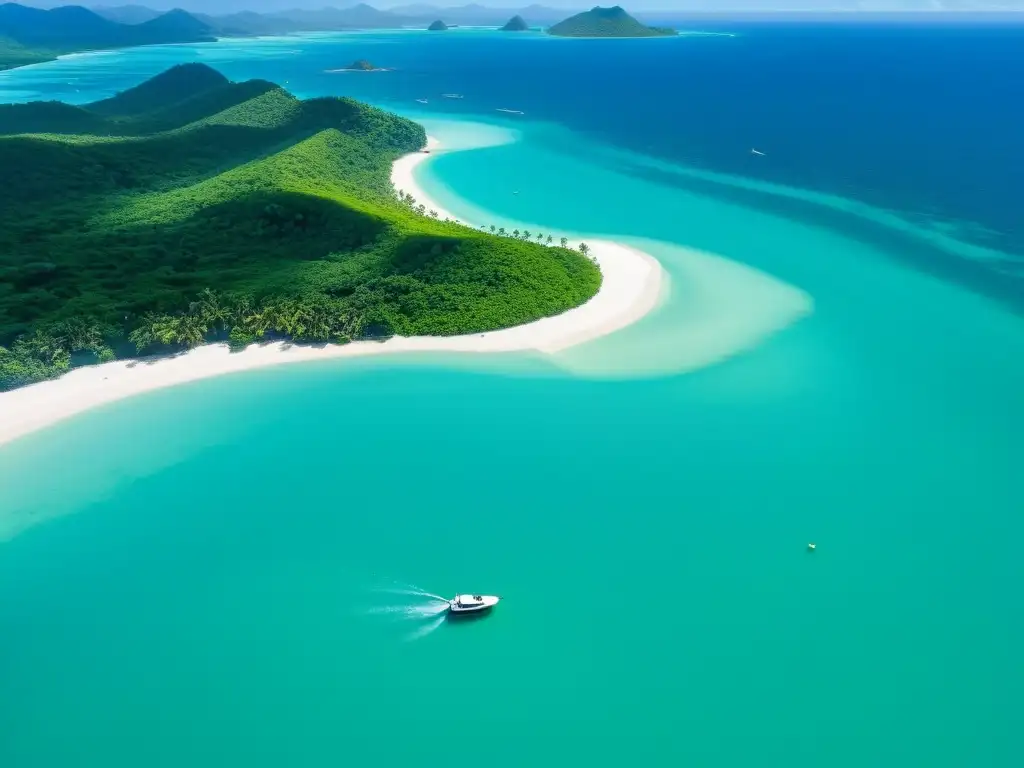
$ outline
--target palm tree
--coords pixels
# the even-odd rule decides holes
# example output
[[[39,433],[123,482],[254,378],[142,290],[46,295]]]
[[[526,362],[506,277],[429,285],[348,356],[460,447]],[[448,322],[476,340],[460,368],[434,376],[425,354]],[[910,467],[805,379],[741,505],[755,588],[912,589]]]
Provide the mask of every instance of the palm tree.
[[[504,227],[500,227],[498,230],[498,235],[503,237],[506,235],[506,231]]]
[[[530,231],[527,230],[522,233],[522,237],[524,240],[528,240],[532,237]]]
[[[129,340],[135,344],[137,351],[141,352],[158,341],[154,328],[159,317],[150,311],[141,320],[139,327],[132,331],[129,336]]]
[[[566,248],[568,243],[568,239],[565,237],[561,237],[560,240],[560,245],[562,248]]]
[[[267,305],[262,305],[243,317],[246,327],[258,338],[262,338],[272,325],[272,318],[273,308]]]
[[[421,215],[425,215],[426,209],[425,205],[421,204],[417,206],[417,210]]]
[[[551,245],[553,241],[553,240],[552,236],[548,235],[546,238],[546,243],[547,245]]]
[[[537,233],[536,236],[538,243],[542,242],[544,237],[542,233]]]
[[[229,313],[228,308],[223,304],[219,295],[209,288],[205,288],[200,294],[198,301],[192,303],[189,311],[198,315],[206,326],[214,326],[227,321]]]
[[[515,229],[512,234],[514,238],[518,239],[520,236],[520,231],[517,229]]]
[[[580,243],[579,248],[580,253],[584,255],[585,255],[590,251],[589,246],[585,243]]]
[[[432,209],[431,211],[430,209],[429,215],[433,218],[437,219],[438,215],[437,211]]]
[[[490,225],[489,229],[492,234],[496,232],[496,228],[494,225]]]

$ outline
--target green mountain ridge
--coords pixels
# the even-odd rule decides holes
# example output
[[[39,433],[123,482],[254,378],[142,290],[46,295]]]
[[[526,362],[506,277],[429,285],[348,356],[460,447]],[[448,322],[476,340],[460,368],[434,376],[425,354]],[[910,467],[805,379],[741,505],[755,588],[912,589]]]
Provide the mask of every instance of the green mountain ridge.
[[[565,37],[620,38],[655,37],[674,36],[678,34],[675,30],[649,27],[643,25],[619,6],[607,8],[597,6],[588,11],[577,14],[554,25],[547,30],[548,34]]]
[[[80,6],[65,6],[46,11],[13,3],[0,4],[0,70],[51,59],[59,55],[78,51],[125,47],[152,44],[199,42],[215,39],[213,30],[192,15],[180,10],[173,10],[138,24],[124,24],[112,21]]]
[[[583,253],[485,233],[433,217],[422,206],[395,192],[389,179],[395,158],[426,145],[422,126],[347,98],[299,99],[265,80],[233,83],[203,64],[179,66],[108,100],[78,107],[54,102],[7,105],[0,111],[0,342],[0,390],[60,375],[74,364],[182,350],[209,340],[226,339],[236,346],[277,337],[316,342],[399,335],[448,335],[495,330],[558,314],[587,301],[601,285],[598,269]]]
[[[111,115],[131,115],[169,106],[186,99],[192,98],[210,89],[221,88],[230,85],[228,79],[218,72],[204,65],[198,64],[184,64],[173,67],[134,87],[126,90],[113,97],[90,104],[85,109],[95,113]]]

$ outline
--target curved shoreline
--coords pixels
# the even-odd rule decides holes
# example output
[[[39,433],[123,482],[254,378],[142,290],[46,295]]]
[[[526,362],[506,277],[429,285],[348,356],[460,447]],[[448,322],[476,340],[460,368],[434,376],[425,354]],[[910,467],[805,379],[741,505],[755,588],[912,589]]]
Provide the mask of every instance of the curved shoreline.
[[[239,352],[231,352],[226,343],[206,344],[170,358],[122,360],[77,368],[58,378],[0,394],[0,446],[90,409],[150,391],[221,375],[290,363],[408,352],[494,353],[524,351],[552,353],[598,338],[631,324],[657,306],[661,295],[663,271],[656,259],[633,248],[608,241],[587,241],[602,271],[602,284],[597,294],[585,304],[559,315],[511,328],[479,334],[444,337],[394,337],[384,342],[363,341],[342,345],[305,346],[287,342],[254,344]],[[393,164],[392,182],[441,215],[456,218],[431,202],[413,179],[413,170],[431,155],[419,152],[401,157]],[[431,149],[440,146],[436,140],[429,139]]]
[[[552,353],[607,335],[637,321],[657,306],[662,293],[662,282],[665,274],[659,262],[648,254],[626,245],[605,240],[590,240],[585,240],[602,273],[602,282],[597,294],[582,305],[555,316],[544,318],[527,324],[476,336],[451,338],[477,340],[481,343],[475,351],[500,351],[533,350]],[[446,150],[436,138],[428,136],[427,148],[431,153],[422,152],[405,155],[394,163],[391,176],[393,186],[410,194],[420,203],[436,211],[440,217],[459,221],[458,217],[432,201],[415,179],[415,169],[439,152],[460,150]],[[481,222],[468,222],[469,226],[480,226]]]

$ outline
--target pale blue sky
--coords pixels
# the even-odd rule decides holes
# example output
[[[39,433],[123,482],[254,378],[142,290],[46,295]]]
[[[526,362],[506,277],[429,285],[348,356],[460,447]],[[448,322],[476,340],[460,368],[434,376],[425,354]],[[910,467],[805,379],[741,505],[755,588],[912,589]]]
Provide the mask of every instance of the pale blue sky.
[[[749,12],[793,11],[811,12],[834,11],[856,12],[921,11],[1024,11],[1024,0],[624,0],[604,0],[603,5],[621,4],[630,12],[744,11]],[[160,10],[179,7],[212,14],[234,12],[242,9],[267,12],[296,8],[348,7],[360,0],[12,0],[37,7],[53,7],[61,5],[78,4],[94,7],[102,6],[141,5]],[[465,6],[469,0],[363,0],[369,4],[381,9],[412,5],[427,5],[440,8]],[[574,11],[583,10],[593,6],[593,0],[538,0],[535,4]],[[534,4],[534,0],[473,0],[474,4],[490,8],[519,9]]]
[[[932,10],[1024,10],[1024,0],[627,0],[605,0],[602,5],[622,4],[628,10],[691,10],[714,11],[738,10],[761,11],[786,10],[820,11],[837,10],[889,11]],[[381,8],[418,4],[441,7],[462,6],[467,2],[456,0],[447,2],[411,0],[369,0],[369,4]],[[595,3],[584,0],[550,0],[536,4],[554,8],[582,9],[592,7]],[[473,4],[501,8],[521,8],[534,3],[530,0],[475,0]],[[335,5],[341,7],[355,3],[344,0],[317,0],[316,6]],[[216,4],[218,0],[211,0],[211,4]]]
[[[897,11],[1024,11],[1024,0],[625,0],[604,0],[603,5],[621,4],[629,11],[657,10],[662,11],[760,11],[765,12],[785,10],[812,11],[858,11],[872,12]],[[290,8],[321,8],[327,6],[345,7],[356,4],[358,0],[149,0],[29,0],[24,0],[25,4],[52,7],[56,5],[79,3],[90,6],[113,6],[135,4],[158,9],[177,7],[200,8],[208,13],[245,8],[260,11],[278,10]],[[458,7],[466,5],[469,0],[363,0],[374,7],[384,9],[415,4],[439,7]],[[582,10],[594,6],[593,0],[541,0],[535,4],[551,8]],[[534,4],[534,0],[473,0],[474,4],[494,8],[518,9]]]
[[[617,1],[629,10],[691,10],[714,11],[738,10],[761,11],[786,10],[820,11],[837,10],[889,11],[912,10],[1024,10],[1024,0],[630,0],[626,2]],[[466,2],[459,0],[440,2],[436,0],[369,0],[369,4],[379,8],[387,8],[412,4],[442,7],[463,6]],[[596,4],[585,0],[549,0],[535,4],[553,8],[586,9]],[[476,0],[473,4],[499,8],[520,8],[533,4],[532,0]],[[308,4],[317,7],[332,5],[340,7],[356,4],[347,0],[308,0]],[[602,5],[615,5],[617,0],[605,0]],[[219,0],[209,0],[209,5],[216,6]],[[257,3],[262,0],[251,0]]]

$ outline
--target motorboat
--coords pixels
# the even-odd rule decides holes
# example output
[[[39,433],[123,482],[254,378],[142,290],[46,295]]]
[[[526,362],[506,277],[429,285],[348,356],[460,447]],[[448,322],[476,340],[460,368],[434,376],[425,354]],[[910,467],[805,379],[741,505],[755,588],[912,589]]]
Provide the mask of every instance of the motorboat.
[[[427,104],[428,102],[428,100],[424,98],[420,98],[422,99],[416,99],[417,102],[423,104]]]
[[[449,601],[449,613],[453,615],[480,614],[488,611],[496,605],[501,598],[497,596],[473,594],[459,594]]]
[[[465,97],[460,94],[447,93],[442,95],[443,98],[452,99],[462,99]]]
[[[497,108],[496,111],[508,114],[518,115],[522,115],[526,114],[523,111],[505,108]]]

